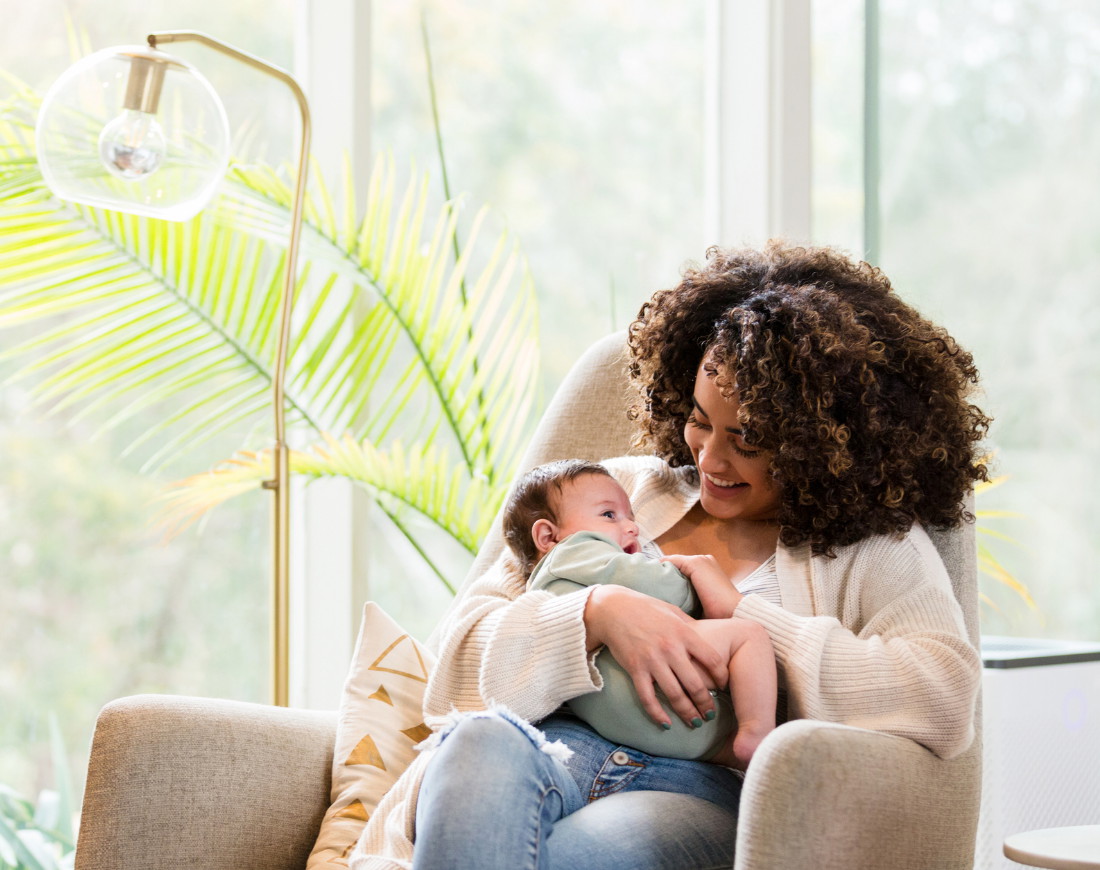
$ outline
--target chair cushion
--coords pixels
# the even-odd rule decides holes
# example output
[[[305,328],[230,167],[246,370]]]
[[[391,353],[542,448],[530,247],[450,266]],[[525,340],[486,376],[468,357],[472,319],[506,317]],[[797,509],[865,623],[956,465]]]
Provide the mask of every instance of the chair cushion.
[[[415,756],[414,746],[430,734],[424,722],[422,703],[429,671],[435,661],[430,652],[393,621],[376,603],[366,603],[355,650],[340,704],[332,769],[331,804],[322,821],[318,837],[307,864],[307,870],[327,870],[347,867],[347,857],[381,798]]]

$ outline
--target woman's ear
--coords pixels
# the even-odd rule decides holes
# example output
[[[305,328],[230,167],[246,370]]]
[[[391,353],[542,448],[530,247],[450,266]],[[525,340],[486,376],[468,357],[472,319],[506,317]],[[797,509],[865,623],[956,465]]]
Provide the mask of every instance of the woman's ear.
[[[558,541],[558,531],[555,525],[549,519],[541,518],[534,523],[532,527],[532,538],[536,548],[540,556],[545,555]]]

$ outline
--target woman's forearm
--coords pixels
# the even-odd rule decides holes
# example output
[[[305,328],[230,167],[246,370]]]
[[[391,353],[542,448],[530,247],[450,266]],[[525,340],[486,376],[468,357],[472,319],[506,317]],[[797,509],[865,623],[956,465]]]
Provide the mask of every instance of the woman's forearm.
[[[973,739],[975,701],[980,679],[980,658],[953,621],[948,601],[928,600],[918,595],[898,604],[894,622],[897,632],[886,626],[856,635],[831,617],[799,617],[753,596],[746,597],[737,614],[764,624],[771,636],[794,718],[814,718],[878,730],[914,739],[940,756],[950,759],[964,751]],[[938,597],[934,590],[928,590],[932,600]]]
[[[525,718],[536,720],[549,714],[568,699],[598,688],[598,677],[587,653],[584,614],[586,592],[561,597],[542,592],[523,594],[524,579],[505,567],[502,559],[464,592],[445,616],[439,634],[439,658],[426,690],[425,711],[430,715],[443,715],[453,709],[466,710],[483,709],[493,703],[503,704]]]

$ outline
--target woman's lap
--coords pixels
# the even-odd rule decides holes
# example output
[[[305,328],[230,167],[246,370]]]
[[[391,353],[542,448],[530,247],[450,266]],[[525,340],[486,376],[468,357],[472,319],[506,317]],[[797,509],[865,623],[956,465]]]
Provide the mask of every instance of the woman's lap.
[[[624,791],[656,791],[690,795],[710,802],[736,813],[742,785],[741,775],[727,768],[703,762],[652,756],[628,746],[619,745],[605,740],[576,718],[566,715],[553,715],[538,726],[548,740],[560,740],[574,752],[565,763],[586,803]]]
[[[572,717],[554,716],[541,727],[549,741],[562,740],[574,753],[563,762],[537,731],[506,716],[480,714],[476,719],[466,718],[443,735],[437,757],[428,766],[417,812],[416,868],[454,867],[607,868],[699,868],[732,866],[741,778],[730,770],[703,763],[652,757],[633,749],[609,743]]]

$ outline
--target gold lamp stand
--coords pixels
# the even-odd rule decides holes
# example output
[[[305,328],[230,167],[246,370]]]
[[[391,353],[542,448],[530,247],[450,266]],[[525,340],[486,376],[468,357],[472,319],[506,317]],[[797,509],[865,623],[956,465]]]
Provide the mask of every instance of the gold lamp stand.
[[[198,42],[283,82],[292,92],[300,109],[301,129],[290,229],[280,307],[280,316],[275,363],[272,378],[272,397],[274,413],[273,477],[262,484],[274,494],[272,517],[272,582],[273,604],[272,635],[273,667],[272,679],[273,703],[279,706],[289,705],[289,577],[290,489],[289,450],[286,440],[285,404],[285,381],[292,309],[295,288],[311,136],[311,121],[307,99],[297,81],[284,70],[202,33],[189,31],[170,31],[150,34],[146,40],[153,50],[166,43],[190,41]]]

